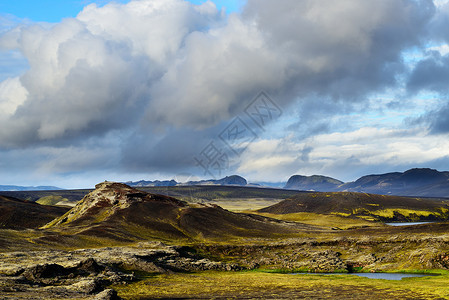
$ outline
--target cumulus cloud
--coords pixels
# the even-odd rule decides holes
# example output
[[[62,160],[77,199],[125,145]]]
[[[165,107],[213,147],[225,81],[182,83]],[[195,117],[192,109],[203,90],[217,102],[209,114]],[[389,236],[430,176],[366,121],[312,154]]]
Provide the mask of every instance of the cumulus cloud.
[[[112,4],[99,8],[93,4],[86,7],[76,19],[67,19],[49,28],[37,25],[23,27],[7,33],[2,41],[6,48],[18,48],[28,60],[30,68],[19,80],[27,93],[27,99],[7,118],[2,121],[1,145],[10,147],[64,139],[73,139],[95,135],[103,135],[112,130],[135,126],[150,100],[149,89],[165,71],[167,62],[179,49],[186,34],[210,25],[211,19],[218,18],[218,14],[211,3],[196,7],[179,0],[169,1],[135,1],[126,5]],[[4,96],[9,99],[14,95]]]
[[[13,78],[8,78],[1,82],[0,83],[0,113],[3,117],[8,116],[14,114],[16,110],[26,99],[28,95],[28,91],[23,87],[18,77]]]
[[[270,90],[274,88],[280,88],[286,80],[284,73],[285,63],[274,53],[268,50],[261,33],[255,25],[244,21],[236,15],[231,15],[225,26],[212,29],[204,33],[197,32],[190,35],[185,41],[185,47],[152,91],[152,101],[147,115],[150,120],[154,119],[177,126],[189,126],[197,128],[210,127],[239,113],[262,88]]]
[[[244,101],[263,88],[290,96],[279,98],[284,105],[302,94],[317,93],[334,97],[363,95],[369,91],[393,84],[395,76],[403,66],[400,61],[401,49],[417,44],[421,35],[419,30],[432,15],[433,5],[428,1],[380,1],[365,3],[353,0],[341,2],[287,1],[276,3],[269,1],[249,1],[242,16],[233,14],[226,21],[211,2],[196,6],[180,0],[140,0],[123,5],[117,3],[99,7],[94,4],[88,6],[74,19],[66,19],[49,29],[36,25],[15,30],[15,45],[29,61],[30,69],[20,79],[28,94],[27,100],[8,121],[8,128],[1,135],[3,143],[24,144],[24,140],[15,140],[16,135],[27,136],[26,141],[35,142],[72,137],[89,133],[103,133],[109,130],[129,126],[129,119],[140,119],[142,111],[146,110],[145,116],[150,125],[159,124],[203,128],[212,126],[231,117],[244,107]],[[9,34],[9,48],[13,47]]]
[[[419,44],[426,24],[434,14],[434,7],[431,1],[370,1],[369,3],[349,0],[339,1],[283,1],[281,5],[269,0],[261,1],[249,0],[245,13],[255,19],[259,27],[267,38],[272,48],[288,61],[288,70],[296,92],[307,92],[326,96],[350,98],[363,96],[373,90],[379,91],[396,83],[395,77],[404,67],[400,56],[404,49]]]

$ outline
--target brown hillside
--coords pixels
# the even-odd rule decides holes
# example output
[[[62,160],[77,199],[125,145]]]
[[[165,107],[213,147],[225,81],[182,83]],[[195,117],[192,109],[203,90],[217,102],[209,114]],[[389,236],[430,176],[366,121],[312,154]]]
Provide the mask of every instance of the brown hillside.
[[[436,219],[447,219],[447,213],[449,209],[449,201],[445,200],[439,200],[393,196],[371,194],[351,192],[336,192],[332,193],[317,193],[299,194],[274,205],[259,210],[259,212],[278,214],[285,214],[303,212],[309,212],[323,214],[338,213],[352,215],[375,215],[380,216],[388,210],[400,212],[405,210],[410,211],[429,212],[423,214],[434,214]]]
[[[300,229],[314,229],[314,227],[305,225],[286,225],[282,222],[267,218],[230,212],[215,205],[191,204],[170,197],[142,192],[124,184],[105,182],[97,185],[95,190],[87,195],[73,208],[64,215],[47,224],[44,228],[78,229],[80,234],[114,238],[128,239],[132,240],[142,238],[175,239],[192,239],[238,237],[272,237],[288,235],[296,232]]]
[[[44,206],[33,202],[21,200],[13,197],[0,196],[0,229],[14,229],[33,228],[37,228],[62,215],[67,212],[68,208],[48,206]]]

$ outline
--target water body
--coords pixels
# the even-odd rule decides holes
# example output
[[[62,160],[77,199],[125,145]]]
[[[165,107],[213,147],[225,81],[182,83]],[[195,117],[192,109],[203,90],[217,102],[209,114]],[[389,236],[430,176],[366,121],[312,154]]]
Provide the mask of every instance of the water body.
[[[402,280],[403,278],[418,277],[434,276],[438,276],[438,274],[420,274],[398,273],[294,273],[291,275],[336,275],[347,276],[354,275],[367,278],[374,279],[396,280]]]
[[[402,226],[417,225],[424,224],[433,223],[435,222],[396,222],[394,223],[385,223],[386,225],[395,226]]]
[[[377,279],[396,280],[400,280],[404,278],[417,277],[436,276],[432,274],[417,274],[397,273],[351,273],[351,275],[355,275],[357,276],[364,277],[372,279]]]

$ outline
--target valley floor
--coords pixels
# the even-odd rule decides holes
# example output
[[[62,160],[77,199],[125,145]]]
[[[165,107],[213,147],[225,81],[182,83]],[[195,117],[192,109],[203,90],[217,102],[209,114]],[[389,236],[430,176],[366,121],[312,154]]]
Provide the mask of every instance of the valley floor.
[[[228,198],[217,202],[232,212],[210,203],[186,203],[169,197],[143,193],[120,184],[101,183],[74,208],[39,229],[0,229],[0,299],[265,299],[449,299],[449,225],[448,218],[449,208],[430,208],[423,209],[421,200],[406,200],[415,203],[411,209],[392,207],[380,208],[375,200],[382,204],[384,197],[357,194],[319,195],[304,194],[299,199],[279,202],[275,197],[255,200]],[[431,273],[440,275],[405,279],[398,281],[362,278],[350,274],[356,272],[390,272]],[[340,201],[331,211],[294,211],[298,207],[305,208],[304,203],[315,203],[322,198],[324,204],[332,197]],[[421,219],[430,217],[439,222],[402,227],[386,226],[381,220],[394,218],[393,221]],[[352,210],[354,200],[368,197],[370,202],[362,201],[363,210],[341,211],[342,196],[352,201],[349,206]],[[275,202],[271,209],[254,211],[258,207]],[[331,275],[293,274],[303,273],[335,273]]]
[[[257,299],[390,299],[447,299],[449,295],[449,275],[418,278],[409,278],[399,281],[377,280],[362,278],[352,275],[296,275],[267,273],[259,271],[250,271],[248,272],[207,272],[183,274],[173,274],[152,276],[130,285],[114,286],[120,296],[126,299]]]
[[[115,297],[126,299],[351,299],[449,299],[449,239],[446,233],[448,223],[413,226],[404,230],[386,227],[337,231],[330,231],[319,239],[313,237],[276,240],[257,239],[232,243],[218,242],[180,244],[173,246],[158,242],[141,242],[123,246],[112,246],[100,248],[69,250],[6,251],[0,253],[0,299],[119,299]],[[411,272],[441,274],[437,276],[404,279],[397,281],[362,278],[351,274],[319,275],[313,274],[291,275],[292,272]],[[433,228],[434,234],[428,234]]]

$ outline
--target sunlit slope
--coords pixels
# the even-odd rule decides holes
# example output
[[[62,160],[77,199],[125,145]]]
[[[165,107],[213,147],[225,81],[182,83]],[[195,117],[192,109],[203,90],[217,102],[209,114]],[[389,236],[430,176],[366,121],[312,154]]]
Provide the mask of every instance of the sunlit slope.
[[[365,218],[369,220],[388,221],[408,221],[431,220],[447,220],[449,216],[449,201],[445,200],[439,200],[380,195],[350,192],[337,192],[333,193],[307,193],[299,194],[272,206],[258,210],[259,212],[277,214],[287,214],[304,212],[322,214],[336,214],[341,216]]]

